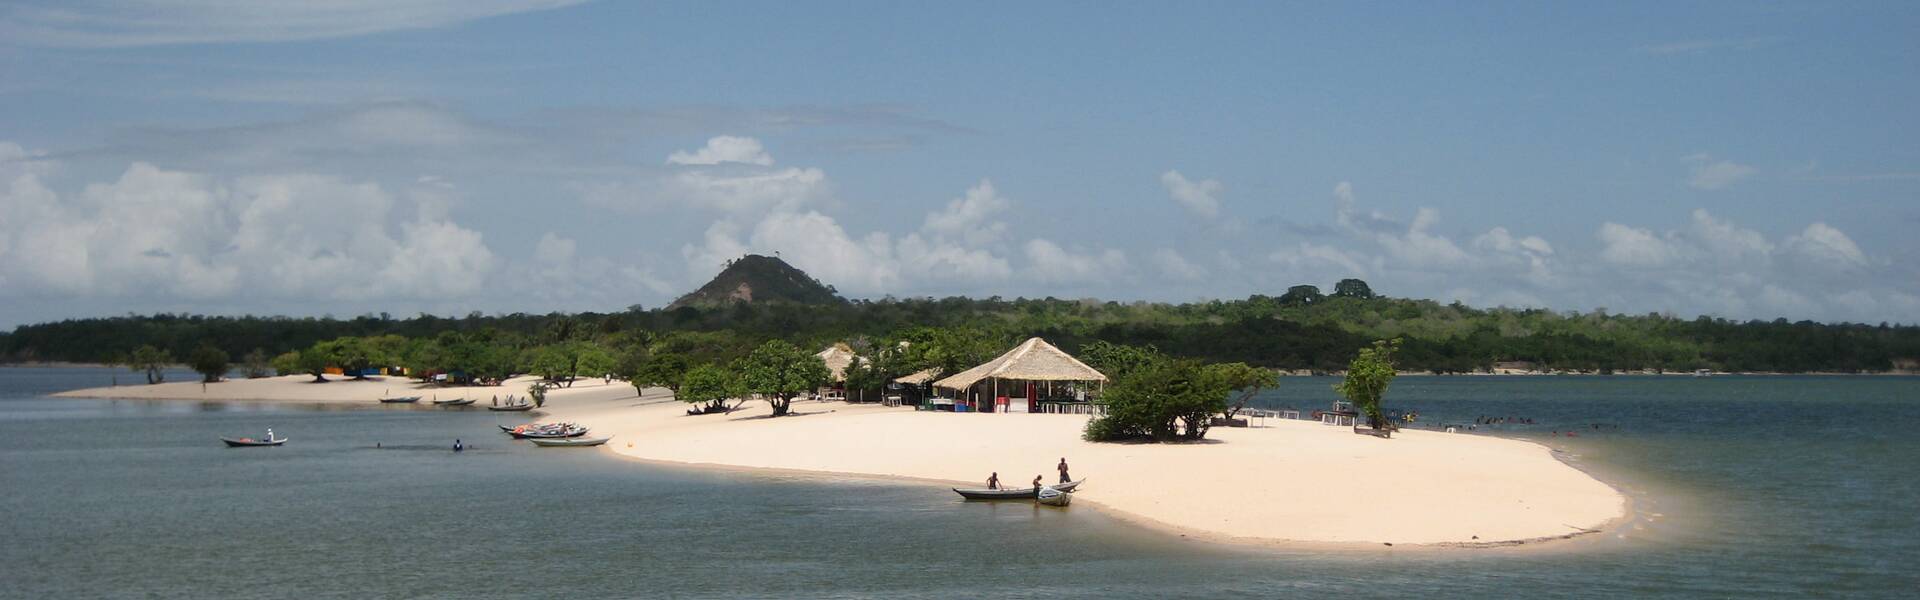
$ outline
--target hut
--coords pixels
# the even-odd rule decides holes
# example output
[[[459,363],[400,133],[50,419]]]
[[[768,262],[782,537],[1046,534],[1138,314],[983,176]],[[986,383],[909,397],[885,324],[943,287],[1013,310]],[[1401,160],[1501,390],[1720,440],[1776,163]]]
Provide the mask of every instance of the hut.
[[[925,401],[932,397],[931,383],[939,376],[940,370],[936,367],[921,370],[911,374],[892,379],[888,388],[889,400],[896,404],[908,404],[923,407],[931,407]]]
[[[935,382],[933,387],[954,392],[956,410],[986,412],[1009,412],[1017,398],[1028,412],[1050,412],[1052,407],[1083,406],[1087,404],[1085,387],[1060,384],[1102,384],[1108,379],[1105,375],[1038,337],[1033,337],[995,359]]]
[[[842,343],[834,343],[816,354],[825,364],[830,373],[828,385],[819,392],[823,399],[834,400],[844,400],[846,396],[845,382],[846,378],[846,370],[857,356],[849,345]]]

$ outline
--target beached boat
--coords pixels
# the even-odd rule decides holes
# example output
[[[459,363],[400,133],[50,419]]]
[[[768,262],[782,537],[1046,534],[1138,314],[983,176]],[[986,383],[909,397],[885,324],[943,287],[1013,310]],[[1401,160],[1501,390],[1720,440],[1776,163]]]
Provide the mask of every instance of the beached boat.
[[[550,439],[573,438],[584,436],[588,432],[588,428],[570,423],[551,423],[549,424],[526,424],[510,427],[503,425],[498,425],[502,431],[517,439]]]
[[[475,403],[477,399],[465,399],[441,400],[434,400],[433,404],[441,406],[467,406]]]
[[[1067,506],[1071,503],[1072,493],[1062,491],[1055,487],[1048,486],[1040,489],[1037,494],[1036,501],[1040,504],[1059,507]]]
[[[1004,500],[1037,499],[1037,488],[1028,487],[1020,488],[989,489],[981,488],[952,488],[954,492],[969,500]],[[1063,492],[1071,492],[1086,480],[1083,479],[1050,486],[1053,489]]]
[[[221,440],[229,447],[252,447],[279,446],[287,442],[289,438],[281,438],[266,440],[256,440],[244,437],[240,438],[230,438],[222,437]]]
[[[503,406],[489,406],[488,409],[494,411],[512,411],[516,412],[521,411],[527,411],[533,409],[535,405],[529,404],[523,404]]]
[[[582,447],[602,445],[608,441],[611,437],[601,437],[599,438],[583,438],[561,439],[532,438],[528,440],[535,445],[542,447]]]
[[[380,398],[378,402],[391,404],[400,403],[416,403],[423,397],[419,396],[407,396],[405,397],[400,397]]]

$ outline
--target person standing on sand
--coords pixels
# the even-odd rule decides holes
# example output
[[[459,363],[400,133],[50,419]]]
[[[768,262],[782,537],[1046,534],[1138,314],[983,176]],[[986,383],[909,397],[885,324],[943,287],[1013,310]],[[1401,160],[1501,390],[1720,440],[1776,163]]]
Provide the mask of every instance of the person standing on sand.
[[[1067,461],[1062,457],[1057,465],[1057,469],[1060,477],[1059,482],[1064,483],[1071,481],[1069,474],[1069,467]]]
[[[999,490],[999,482],[997,472],[992,472],[987,482],[987,489],[992,490]]]

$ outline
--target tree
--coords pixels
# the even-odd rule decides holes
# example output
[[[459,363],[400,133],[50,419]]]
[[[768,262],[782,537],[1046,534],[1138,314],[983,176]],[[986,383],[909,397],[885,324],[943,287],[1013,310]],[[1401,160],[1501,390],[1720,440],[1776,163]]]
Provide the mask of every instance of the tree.
[[[818,356],[804,351],[785,341],[776,339],[764,343],[736,364],[736,370],[741,372],[747,391],[761,395],[767,399],[773,410],[773,417],[788,415],[792,397],[817,389],[829,379],[830,371]]]
[[[1263,389],[1278,386],[1278,374],[1270,369],[1255,367],[1242,363],[1234,363],[1215,364],[1207,366],[1212,376],[1220,378],[1228,390],[1240,392],[1231,401],[1223,412],[1225,417],[1232,418],[1247,405],[1249,401]]]
[[[535,382],[529,386],[528,393],[536,408],[543,407],[547,392],[551,387],[544,382]]]
[[[278,375],[283,376],[305,372],[302,366],[302,353],[298,351],[290,351],[274,357],[270,363],[273,369]]]
[[[1319,304],[1324,300],[1324,296],[1316,286],[1310,285],[1296,285],[1289,288],[1278,300],[1282,306],[1310,306]]]
[[[190,353],[188,361],[191,367],[203,376],[203,383],[210,383],[219,382],[228,370],[230,363],[230,355],[224,351],[210,344],[203,344]]]
[[[1153,345],[1139,346],[1132,346],[1096,340],[1082,346],[1080,358],[1087,364],[1115,381],[1138,370],[1152,365],[1166,357]]]
[[[1366,415],[1369,426],[1377,430],[1389,424],[1383,414],[1382,401],[1390,383],[1397,376],[1393,357],[1401,347],[1403,340],[1396,338],[1390,341],[1376,340],[1370,348],[1363,348],[1349,364],[1346,377],[1341,383],[1333,385],[1333,389],[1347,399],[1358,410]]]
[[[245,355],[242,360],[241,366],[245,377],[250,379],[267,377],[273,368],[264,349],[256,347]]]
[[[150,345],[142,345],[129,357],[126,363],[130,370],[136,372],[144,372],[148,383],[153,384],[164,382],[164,374],[162,370],[173,361],[170,353]]]
[[[1089,421],[1083,437],[1090,441],[1114,441],[1144,438],[1160,441],[1203,439],[1210,426],[1211,416],[1227,408],[1226,397],[1230,390],[1227,378],[1197,360],[1161,358],[1135,368],[1109,386],[1101,398],[1107,414]]]
[[[339,350],[339,344],[337,340],[317,342],[306,350],[300,352],[298,356],[299,360],[298,366],[300,371],[315,376],[313,383],[324,383],[328,381],[324,377],[327,367],[336,363],[336,356]]]
[[[647,387],[665,387],[675,394],[679,394],[686,374],[691,368],[691,361],[686,355],[675,353],[662,353],[654,355],[633,372],[627,375],[629,382],[642,394]]]
[[[676,395],[677,399],[690,404],[705,404],[700,409],[701,414],[712,414],[731,411],[726,402],[746,395],[744,383],[731,371],[716,365],[707,364],[695,367],[686,372],[681,391]]]
[[[327,362],[339,367],[345,372],[352,373],[353,379],[365,379],[365,372],[377,364],[388,362],[388,358],[380,354],[380,346],[358,337],[341,337],[325,343]],[[322,348],[321,344],[316,344],[316,348]]]
[[[849,393],[858,393],[857,401],[866,401],[866,392],[884,388],[890,378],[885,371],[881,370],[878,363],[856,356],[843,371],[845,387]]]
[[[1374,293],[1365,281],[1354,278],[1346,278],[1336,283],[1333,294],[1334,297],[1342,297],[1366,300],[1375,298]]]

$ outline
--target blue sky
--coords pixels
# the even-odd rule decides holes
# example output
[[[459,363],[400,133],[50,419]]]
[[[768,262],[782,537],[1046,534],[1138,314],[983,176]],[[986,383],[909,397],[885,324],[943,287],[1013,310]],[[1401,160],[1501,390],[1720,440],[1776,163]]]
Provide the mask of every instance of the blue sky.
[[[0,325],[125,312],[324,314],[604,310],[665,304],[741,252],[775,252],[853,296],[1004,295],[1171,301],[1238,297],[1359,276],[1383,293],[1494,305],[1794,319],[1920,322],[1920,126],[1920,9],[1905,3],[1842,5],[1732,3],[1388,5],[1355,3],[914,5],[909,3],[737,3],[686,5],[521,0],[261,3],[203,0],[185,3],[22,3],[0,9]]]

